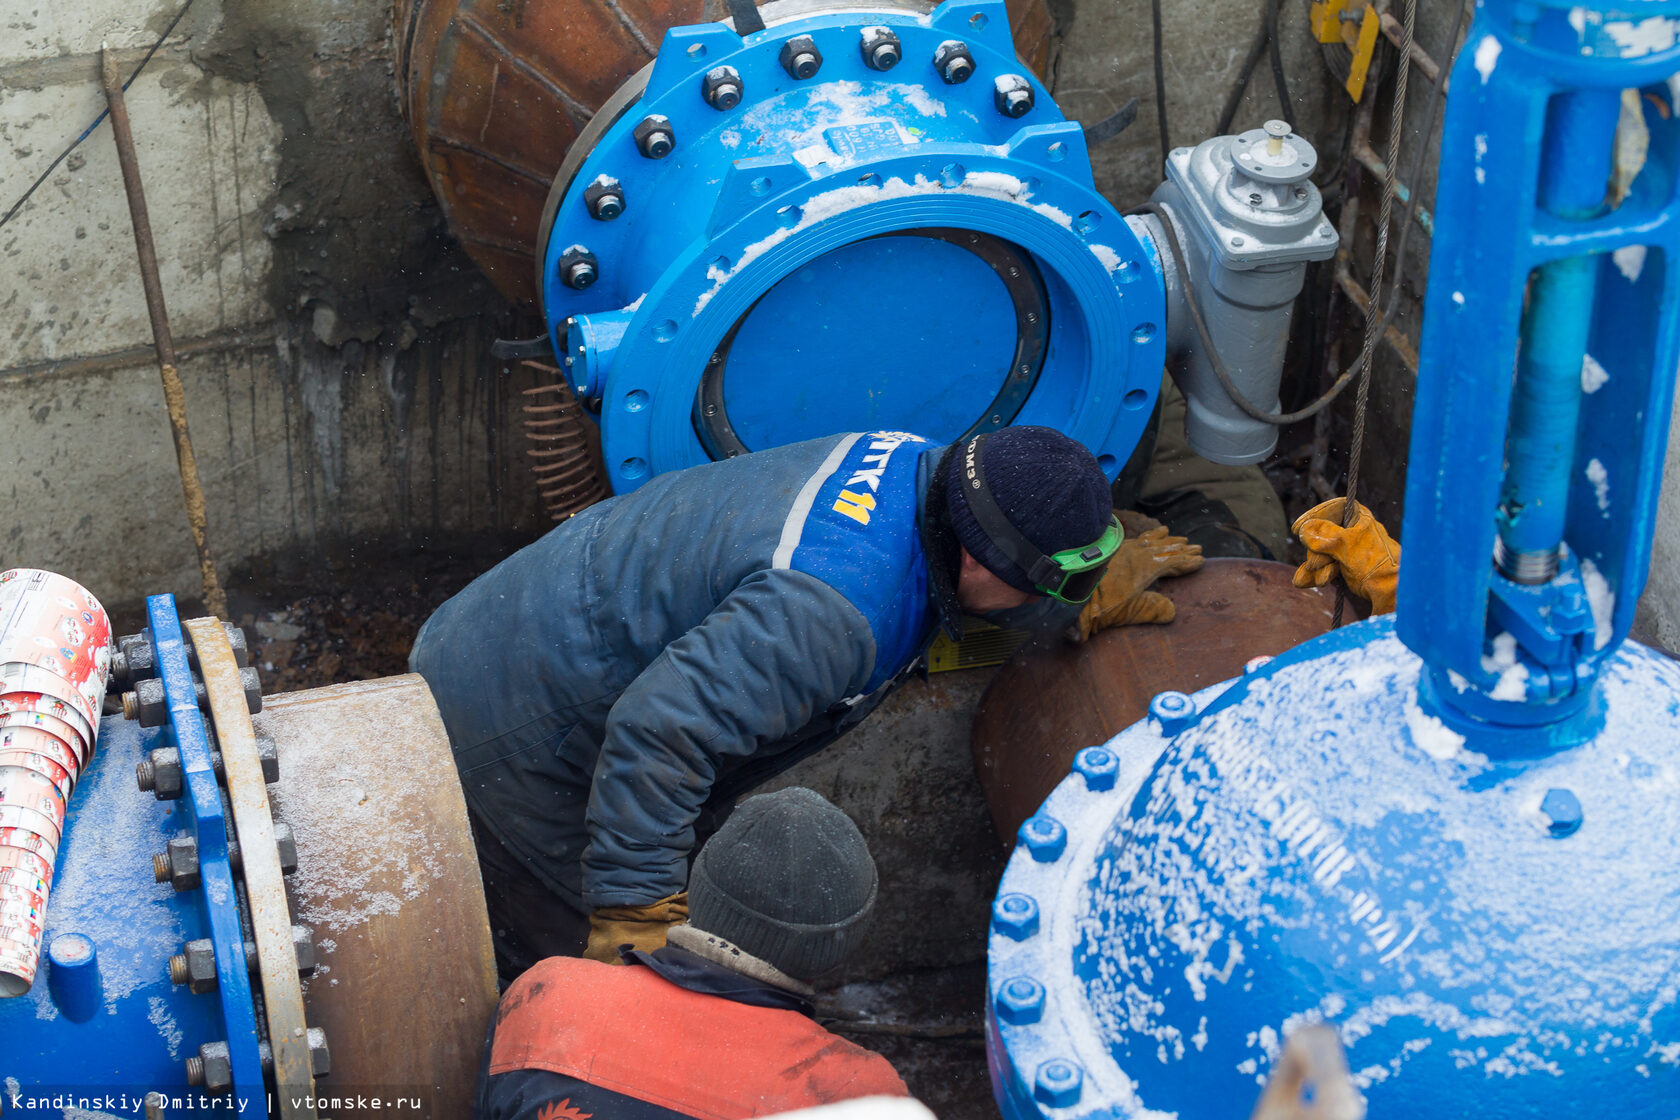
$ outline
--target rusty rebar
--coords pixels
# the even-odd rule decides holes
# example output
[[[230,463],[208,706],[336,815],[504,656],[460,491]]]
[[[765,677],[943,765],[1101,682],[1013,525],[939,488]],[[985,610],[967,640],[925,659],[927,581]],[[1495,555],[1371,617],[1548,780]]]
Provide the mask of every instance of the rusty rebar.
[[[226,595],[220,586],[208,539],[206,504],[198,473],[187,421],[184,388],[178,372],[141,178],[122,86],[110,48],[101,49],[101,78],[110,111],[110,117],[134,230],[139,265],[175,449],[186,509],[198,557],[206,608],[215,617],[227,616]]]

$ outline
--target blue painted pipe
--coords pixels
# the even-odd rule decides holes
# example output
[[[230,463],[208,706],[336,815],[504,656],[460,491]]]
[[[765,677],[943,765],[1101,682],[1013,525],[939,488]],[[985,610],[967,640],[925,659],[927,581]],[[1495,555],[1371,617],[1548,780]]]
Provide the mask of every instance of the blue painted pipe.
[[[1506,576],[1522,584],[1546,583],[1558,573],[1558,548],[1564,537],[1581,400],[1581,376],[1595,304],[1598,272],[1597,257],[1577,256],[1547,263],[1536,268],[1522,322],[1518,370],[1510,413],[1506,468],[1499,510],[1499,567]],[[1582,90],[1557,95],[1548,107],[1539,192],[1540,207],[1558,217],[1577,221],[1592,218],[1602,209],[1610,171],[1611,145],[1621,97],[1616,90]]]

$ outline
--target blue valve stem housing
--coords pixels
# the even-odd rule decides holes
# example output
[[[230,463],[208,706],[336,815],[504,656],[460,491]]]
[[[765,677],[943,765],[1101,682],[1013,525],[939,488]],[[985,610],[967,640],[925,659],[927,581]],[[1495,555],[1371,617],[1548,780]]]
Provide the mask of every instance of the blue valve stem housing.
[[[1508,578],[1523,584],[1546,583],[1558,573],[1559,547],[1564,538],[1582,393],[1581,375],[1595,306],[1600,259],[1589,254],[1548,262],[1535,270],[1523,319],[1506,454],[1508,464],[1499,509],[1498,567]],[[1586,90],[1557,95],[1548,107],[1539,192],[1540,207],[1564,220],[1589,220],[1603,209],[1611,162],[1611,143],[1621,102],[1617,90]]]

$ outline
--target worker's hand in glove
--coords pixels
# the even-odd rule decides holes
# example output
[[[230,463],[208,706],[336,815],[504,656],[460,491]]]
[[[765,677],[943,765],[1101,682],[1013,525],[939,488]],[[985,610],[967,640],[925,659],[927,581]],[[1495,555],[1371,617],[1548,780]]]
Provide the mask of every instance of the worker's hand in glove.
[[[1400,548],[1369,510],[1356,502],[1353,524],[1343,527],[1344,499],[1335,498],[1313,507],[1294,522],[1293,531],[1309,551],[1309,557],[1295,572],[1293,580],[1296,587],[1323,586],[1340,574],[1349,592],[1369,601],[1375,615],[1394,611]]]
[[[1203,567],[1202,547],[1170,534],[1167,528],[1147,518],[1129,517],[1123,512],[1121,521],[1130,535],[1142,521],[1152,526],[1128,537],[1115,554],[1090,601],[1082,609],[1077,624],[1077,639],[1082,642],[1101,630],[1127,625],[1171,622],[1176,611],[1168,598],[1149,589],[1160,578],[1187,574]]]
[[[653,903],[639,906],[618,906],[597,908],[590,914],[590,931],[583,957],[610,964],[620,964],[619,946],[628,944],[639,950],[651,951],[665,946],[669,927],[688,920],[687,892],[681,892]]]

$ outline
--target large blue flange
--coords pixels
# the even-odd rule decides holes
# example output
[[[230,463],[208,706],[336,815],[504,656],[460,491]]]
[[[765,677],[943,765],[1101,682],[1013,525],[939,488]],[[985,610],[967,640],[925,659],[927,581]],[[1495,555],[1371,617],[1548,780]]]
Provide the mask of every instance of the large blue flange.
[[[1680,665],[1631,642],[1611,655],[1597,687],[1603,727],[1587,744],[1535,758],[1490,757],[1418,707],[1421,662],[1399,642],[1386,616],[1317,638],[1238,680],[1189,697],[1163,693],[1147,720],[1075,758],[1074,771],[1025,825],[996,899],[989,951],[988,1043],[994,1084],[1005,1117],[1225,1118],[1248,1114],[1287,1034],[1319,1020],[1337,1028],[1371,1120],[1406,1117],[1672,1116],[1680,1088],[1680,853],[1673,806],[1680,791]]]
[[[1004,5],[988,0],[950,0],[928,15],[848,11],[780,23],[743,40],[721,24],[669,31],[644,88],[577,167],[555,212],[543,254],[544,317],[579,395],[599,408],[607,467],[616,491],[632,489],[656,473],[850,426],[905,428],[943,439],[1014,422],[1053,425],[1088,444],[1112,476],[1128,457],[1154,405],[1164,354],[1165,302],[1160,274],[1128,224],[1094,189],[1083,135],[1015,57]],[[884,73],[867,66],[859,42],[867,27],[886,27],[902,43],[902,61]],[[823,56],[814,78],[794,79],[780,61],[784,43],[808,35]],[[941,45],[962,42],[974,60],[973,77],[955,85],[942,80],[932,61]],[[730,67],[743,87],[740,105],[720,111],[702,94],[706,74]],[[668,120],[675,148],[656,160],[637,147],[636,128],[654,116]],[[588,191],[610,181],[622,191],[623,213],[603,221],[589,206]],[[1018,118],[1002,111],[999,82],[1031,89],[1033,106]],[[587,253],[599,278],[582,289],[567,286],[566,267]],[[740,439],[729,443],[708,425],[724,411]]]

